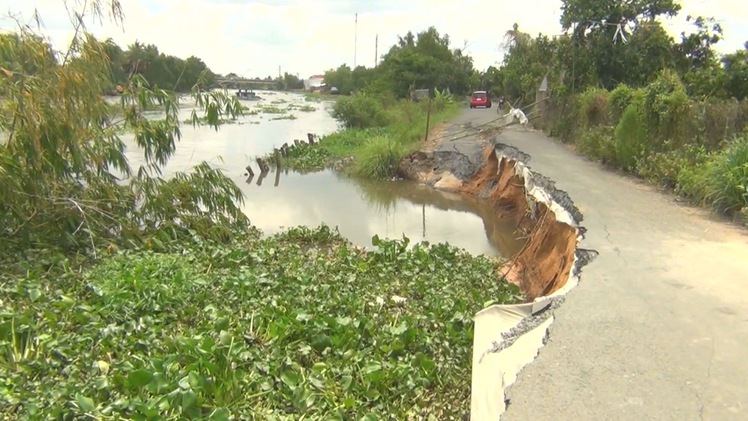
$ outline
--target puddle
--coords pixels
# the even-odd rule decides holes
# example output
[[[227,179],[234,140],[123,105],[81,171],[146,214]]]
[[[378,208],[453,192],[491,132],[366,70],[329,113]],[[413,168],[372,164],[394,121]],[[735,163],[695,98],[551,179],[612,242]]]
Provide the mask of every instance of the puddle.
[[[304,174],[283,170],[276,175],[274,167],[261,182],[255,159],[294,139],[306,139],[307,132],[323,135],[337,130],[337,124],[327,112],[332,103],[307,101],[301,94],[257,92],[263,101],[242,101],[245,105],[258,112],[245,116],[236,124],[224,124],[218,132],[207,127],[193,128],[184,124],[176,152],[162,174],[167,177],[176,171],[185,171],[204,160],[225,171],[245,193],[245,211],[253,224],[268,234],[296,225],[317,226],[322,223],[338,228],[342,235],[361,246],[371,246],[371,236],[394,238],[406,236],[414,242],[425,240],[432,243],[447,242],[475,254],[512,256],[524,243],[516,239],[511,224],[496,219],[490,205],[472,198],[441,192],[411,181],[376,182],[351,178],[332,171]],[[136,169],[143,161],[142,154],[134,147],[127,152],[131,165]],[[244,168],[251,164],[255,171],[255,176],[248,184]],[[185,107],[180,112],[182,121],[189,117],[191,108]],[[262,112],[269,107],[287,109],[290,105],[290,111]],[[272,119],[292,113],[297,119]],[[315,111],[299,111],[304,106],[315,106]],[[134,145],[132,139],[124,138],[128,146]]]

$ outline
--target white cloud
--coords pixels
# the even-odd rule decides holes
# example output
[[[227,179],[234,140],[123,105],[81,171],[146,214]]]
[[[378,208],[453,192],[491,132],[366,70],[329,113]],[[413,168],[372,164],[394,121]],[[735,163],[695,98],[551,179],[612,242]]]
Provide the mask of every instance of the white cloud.
[[[443,34],[448,34],[457,47],[466,42],[478,68],[484,68],[501,60],[500,44],[504,33],[517,21],[521,29],[534,35],[540,32],[551,35],[560,33],[560,0],[526,0],[519,2],[488,0],[413,0],[406,2],[399,0],[255,0],[131,0],[122,2],[125,15],[124,29],[108,23],[90,27],[97,36],[110,36],[124,46],[137,40],[157,45],[161,51],[183,57],[195,55],[201,58],[215,71],[221,73],[235,72],[249,76],[277,75],[279,69],[305,77],[345,63],[354,65],[354,14],[358,12],[358,35],[356,63],[371,66],[375,59],[375,36],[379,35],[379,55],[383,54],[407,31],[419,32],[433,25]],[[721,22],[725,30],[725,39],[718,47],[723,52],[729,52],[741,47],[748,38],[748,13],[739,0],[686,0],[680,17],[667,24],[674,37],[690,27],[684,24],[686,14],[713,16]],[[36,7],[44,19],[48,33],[59,48],[63,48],[73,33],[65,12],[63,0],[0,0],[0,9],[21,12],[27,21]],[[0,21],[2,29],[12,29],[14,23],[7,19]]]

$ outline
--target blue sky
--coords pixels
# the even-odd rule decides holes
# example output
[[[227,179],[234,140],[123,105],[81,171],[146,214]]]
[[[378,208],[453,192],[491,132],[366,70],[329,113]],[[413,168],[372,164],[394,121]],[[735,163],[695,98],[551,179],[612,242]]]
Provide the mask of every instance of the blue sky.
[[[448,33],[456,47],[466,42],[477,67],[483,69],[500,61],[502,57],[500,46],[503,35],[516,21],[521,29],[534,35],[540,32],[551,35],[560,33],[560,0],[524,0],[520,2],[503,0],[262,0],[121,0],[125,16],[123,28],[108,23],[89,26],[97,36],[110,37],[125,47],[136,40],[156,44],[163,52],[183,57],[195,55],[201,58],[215,71],[221,73],[233,72],[248,76],[277,75],[279,69],[305,77],[345,63],[354,65],[354,45],[356,64],[372,66],[375,58],[375,36],[379,36],[379,55],[383,54],[401,36],[409,30],[416,32],[433,25],[442,33]],[[691,27],[685,23],[686,14],[714,16],[725,28],[725,39],[718,48],[724,53],[741,47],[748,38],[748,11],[743,0],[685,0],[680,17],[666,24],[674,36]],[[72,35],[72,26],[67,18],[63,0],[0,0],[0,11],[20,13],[27,22],[36,7],[39,11],[46,26],[44,30],[58,48],[64,48]],[[5,17],[0,22],[0,29],[11,30],[16,23]],[[358,13],[357,43],[354,43],[354,13]]]

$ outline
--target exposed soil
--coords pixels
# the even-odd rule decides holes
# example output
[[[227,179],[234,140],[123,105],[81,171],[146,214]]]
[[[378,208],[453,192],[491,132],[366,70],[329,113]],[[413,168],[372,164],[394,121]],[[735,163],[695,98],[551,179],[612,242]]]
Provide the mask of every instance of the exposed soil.
[[[573,268],[580,230],[576,227],[560,221],[554,213],[546,204],[534,201],[527,193],[522,173],[517,167],[524,164],[521,156],[513,156],[490,144],[483,147],[481,162],[476,162],[456,147],[451,150],[437,149],[431,144],[426,150],[412,153],[401,164],[401,173],[407,178],[425,183],[439,189],[456,192],[490,201],[496,210],[496,218],[515,220],[518,227],[528,233],[528,242],[504,269],[506,279],[520,286],[528,300],[553,293],[565,285]],[[551,196],[556,196],[552,183],[540,176],[537,185],[543,185]],[[582,219],[575,209],[570,211],[574,219]]]

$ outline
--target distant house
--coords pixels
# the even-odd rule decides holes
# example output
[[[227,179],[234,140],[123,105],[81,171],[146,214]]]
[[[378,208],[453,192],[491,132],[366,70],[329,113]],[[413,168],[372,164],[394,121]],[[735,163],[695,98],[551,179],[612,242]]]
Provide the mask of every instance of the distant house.
[[[318,91],[324,89],[325,87],[324,75],[314,75],[304,81],[304,87],[306,91]]]

